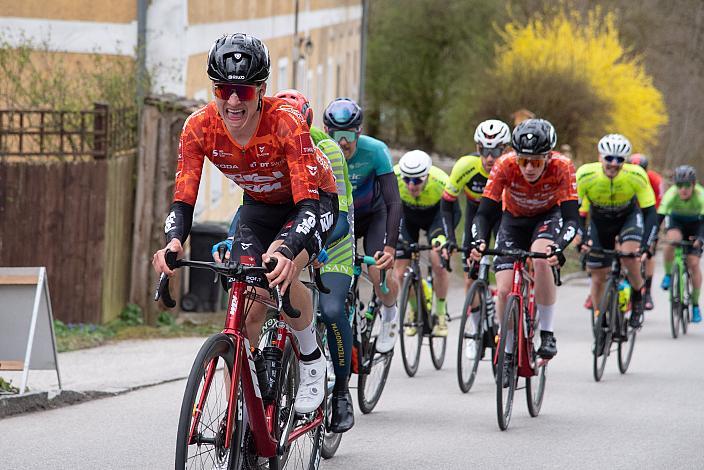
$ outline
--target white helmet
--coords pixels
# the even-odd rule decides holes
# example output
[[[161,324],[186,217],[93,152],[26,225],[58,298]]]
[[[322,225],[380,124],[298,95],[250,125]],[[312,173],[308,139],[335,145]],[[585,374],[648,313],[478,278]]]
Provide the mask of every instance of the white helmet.
[[[609,134],[601,138],[598,144],[598,153],[604,156],[616,156],[626,158],[631,155],[631,145],[628,139],[622,135],[618,134]]]
[[[399,161],[399,166],[402,176],[411,178],[416,177],[422,177],[428,174],[432,165],[432,159],[427,153],[421,150],[413,150],[404,154]]]
[[[500,120],[492,119],[481,122],[476,128],[474,136],[474,141],[478,144],[485,148],[491,149],[496,147],[501,144],[509,144],[511,139],[511,133],[508,125]]]

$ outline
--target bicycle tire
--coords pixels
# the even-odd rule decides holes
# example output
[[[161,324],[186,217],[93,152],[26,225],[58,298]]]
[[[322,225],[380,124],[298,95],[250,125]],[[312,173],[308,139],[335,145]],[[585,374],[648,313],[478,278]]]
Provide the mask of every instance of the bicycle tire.
[[[503,431],[507,430],[510,422],[515,391],[517,386],[518,374],[518,335],[519,307],[518,298],[514,296],[509,296],[506,307],[500,335],[496,382],[497,418],[499,428]],[[513,365],[511,368],[511,374],[509,378],[508,387],[503,388],[503,378],[504,372],[503,364],[505,359],[507,335],[510,323],[513,323],[513,327],[516,332],[513,339],[513,345],[511,348],[513,356]]]
[[[688,327],[690,321],[691,309],[691,278],[689,274],[689,269],[685,264],[685,269],[683,274],[684,282],[683,286],[685,295],[682,296],[683,298],[681,302],[681,321],[682,333],[686,336]]]
[[[343,434],[329,431],[330,427],[330,421],[332,417],[332,393],[334,385],[334,377],[327,376],[327,390],[325,416],[325,423],[321,455],[325,459],[333,458],[340,445]],[[322,341],[323,351],[327,361],[328,371],[332,368],[331,357],[329,350],[329,345],[325,339],[326,329],[324,324],[321,321],[318,325],[318,333]]]
[[[532,377],[526,377],[526,395],[528,410],[531,417],[537,417],[541,409],[545,391],[547,375],[547,361],[538,367],[540,359],[537,353],[539,345],[534,342],[539,338],[535,336],[530,345],[530,353],[532,356],[532,362],[537,366],[537,375]],[[534,325],[534,331],[538,331],[537,325]]]
[[[486,314],[486,287],[481,280],[473,283],[466,295],[458,338],[457,374],[458,382],[460,389],[463,393],[468,393],[472,387],[475,380],[479,364],[484,351],[484,321]],[[477,329],[474,334],[470,334],[468,330],[468,325],[471,329],[471,315],[472,307],[475,295],[479,295],[480,320]],[[466,353],[471,353],[470,357],[466,357]],[[492,364],[494,356],[491,356]]]
[[[626,374],[632,359],[634,347],[636,341],[637,329],[632,328],[627,320],[622,315],[621,319],[622,325],[618,326],[625,331],[626,340],[621,339],[618,344],[618,367],[621,374]]]
[[[375,339],[371,336],[375,328],[379,329],[378,326],[381,320],[378,306],[376,307],[372,324],[368,329],[363,336],[363,340],[362,351],[362,364],[360,364],[360,370],[365,366],[365,362],[369,362],[369,366],[370,370],[369,374],[360,373],[358,379],[358,387],[357,391],[359,408],[365,414],[371,413],[378,403],[384,388],[388,375],[393,355],[393,350],[387,353],[377,353],[375,346]],[[367,391],[367,386],[370,382],[372,385]],[[369,378],[374,372],[376,377]]]
[[[319,469],[324,433],[324,422],[296,439],[287,447],[282,455],[269,458],[269,470],[315,470]],[[276,406],[276,415],[279,419],[274,422],[275,434],[277,439],[281,437],[291,412],[294,412],[294,403],[300,378],[297,358],[293,351],[291,343],[287,341],[283,354],[280,371],[277,380],[278,388],[275,402]],[[310,443],[310,450],[301,450],[306,443],[306,438]],[[300,418],[294,418],[294,428],[296,421]]]
[[[213,453],[212,460],[200,459],[202,464],[206,460],[227,466],[231,470],[241,469],[243,462],[242,448],[244,435],[241,394],[238,394],[237,409],[233,415],[234,428],[229,449],[224,449],[223,420],[227,414],[227,390],[225,374],[222,374],[222,391],[219,382],[220,372],[216,370],[203,402],[202,413],[199,424],[203,426],[205,418],[210,421],[198,430],[197,442],[191,445],[187,442],[191,431],[194,410],[198,408],[199,399],[203,391],[204,380],[209,366],[216,359],[215,368],[221,359],[231,378],[234,356],[234,345],[230,337],[220,332],[207,338],[197,354],[188,377],[181,406],[177,435],[175,469],[185,469],[189,460],[189,447],[194,447],[193,464],[197,464],[196,458],[202,456],[206,441],[213,441]],[[224,409],[214,415],[208,408],[208,397],[219,397],[225,398]],[[209,431],[212,433],[216,428],[218,432],[211,437],[203,435]]]
[[[447,336],[435,336],[431,334],[429,338],[430,352],[431,358],[433,365],[436,370],[441,370],[443,365],[446,353],[447,343]]]
[[[680,283],[678,263],[673,263],[671,274],[670,297],[670,325],[672,338],[677,339],[679,334],[681,315]]]
[[[418,284],[413,277],[414,276],[410,274],[405,276],[402,289],[399,306],[400,328],[399,332],[404,369],[409,377],[415,376],[419,367],[420,356],[423,338],[423,324],[421,316],[423,312]],[[410,297],[412,287],[416,300],[416,313],[414,319],[408,319],[407,313],[410,312]],[[406,334],[408,328],[415,328],[415,334],[411,336]],[[406,357],[408,352],[411,357]]]
[[[613,336],[615,317],[615,311],[619,308],[618,301],[618,292],[613,277],[608,280],[599,305],[599,315],[596,320],[594,331],[593,360],[593,375],[596,382],[599,382],[603,376],[606,362],[610,353]]]

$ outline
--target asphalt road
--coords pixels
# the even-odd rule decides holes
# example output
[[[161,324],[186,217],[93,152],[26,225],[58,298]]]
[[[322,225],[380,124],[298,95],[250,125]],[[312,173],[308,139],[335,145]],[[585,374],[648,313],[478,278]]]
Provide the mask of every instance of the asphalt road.
[[[458,321],[452,322],[445,365],[442,371],[434,371],[426,345],[417,376],[409,379],[403,369],[398,345],[386,389],[376,410],[369,415],[356,414],[357,425],[345,435],[335,459],[323,462],[321,469],[402,469],[527,468],[704,468],[704,324],[692,326],[689,334],[674,341],[670,336],[666,297],[659,290],[655,291],[656,310],[646,314],[646,325],[637,340],[633,361],[626,376],[618,372],[615,355],[610,358],[601,384],[592,379],[591,335],[587,312],[581,307],[587,288],[583,280],[560,287],[556,325],[559,354],[550,364],[547,389],[540,417],[530,419],[526,408],[524,391],[518,391],[510,429],[501,433],[496,423],[495,390],[488,363],[481,364],[476,383],[469,394],[461,394],[456,381],[456,357]],[[179,407],[185,382],[179,381],[114,397],[56,410],[0,420],[0,468],[15,469],[173,469],[173,455]],[[449,297],[451,307],[459,308],[463,292],[457,284]]]

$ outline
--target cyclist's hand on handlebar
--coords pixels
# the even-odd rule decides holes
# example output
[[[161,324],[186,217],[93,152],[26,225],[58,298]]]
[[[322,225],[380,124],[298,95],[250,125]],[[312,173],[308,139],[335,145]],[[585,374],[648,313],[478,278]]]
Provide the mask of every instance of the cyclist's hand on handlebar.
[[[173,275],[174,271],[168,267],[165,258],[166,249],[177,254],[177,260],[183,256],[183,248],[180,241],[175,238],[168,243],[166,247],[159,250],[153,255],[152,264],[155,271],[159,274],[164,273],[169,276]]]
[[[280,286],[282,295],[285,293],[288,287],[295,277],[297,272],[295,263],[280,252],[275,252],[273,253],[266,253],[262,255],[262,259],[265,264],[267,263],[273,258],[277,258],[277,264],[274,270],[265,274],[269,282],[269,286],[272,288],[278,285]]]
[[[329,258],[327,251],[323,248],[316,258],[316,259],[313,260],[312,265],[315,269],[319,269],[322,268]]]
[[[448,241],[441,247],[441,256],[446,259],[449,263],[450,258],[455,251],[457,247],[454,242]]]
[[[566,260],[561,248],[555,244],[551,244],[546,249],[545,254],[551,256],[545,261],[551,266],[563,266]]]
[[[445,235],[441,234],[436,237],[432,239],[431,243],[432,247],[432,250],[437,253],[440,253],[444,248],[447,243],[447,239]]]
[[[223,262],[230,259],[230,253],[232,248],[233,238],[228,238],[215,244],[214,244],[211,250],[211,254],[215,262]],[[218,252],[221,246],[224,246],[226,249],[224,260],[220,258],[220,256]]]
[[[472,245],[472,250],[470,254],[470,258],[475,261],[480,261],[482,257],[484,251],[486,250],[487,246],[486,242],[483,240],[475,240]]]
[[[383,251],[377,251],[374,256],[376,263],[376,267],[381,270],[385,270],[393,267],[395,256],[396,251],[394,247],[385,246]]]
[[[693,242],[693,247],[696,249],[701,249],[704,244],[704,240],[701,238],[696,238]]]
[[[581,245],[578,245],[579,251],[584,254],[588,253],[590,250],[592,246],[592,240],[587,240],[586,243],[582,243]]]

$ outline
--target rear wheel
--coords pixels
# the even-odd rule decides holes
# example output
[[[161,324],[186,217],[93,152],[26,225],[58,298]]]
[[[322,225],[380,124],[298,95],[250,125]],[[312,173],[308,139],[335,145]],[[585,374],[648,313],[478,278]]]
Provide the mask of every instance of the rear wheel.
[[[618,363],[619,371],[623,374],[625,374],[630,364],[632,358],[636,337],[637,329],[632,328],[627,320],[623,317],[621,317],[622,326],[621,324],[620,326],[622,333],[621,338],[618,344]]]
[[[670,318],[671,334],[673,338],[677,338],[679,333],[682,307],[680,295],[680,286],[679,267],[677,263],[674,263],[672,269],[670,291]]]
[[[540,358],[537,353],[540,345],[540,338],[538,332],[537,325],[534,325],[534,331],[535,333],[531,342],[531,360],[537,373],[535,376],[526,378],[526,394],[528,410],[531,417],[537,417],[541,408],[545,390],[546,382],[547,362]]]
[[[502,431],[507,429],[509,425],[511,416],[514,395],[517,384],[518,376],[518,335],[514,333],[512,341],[508,346],[512,359],[507,371],[508,375],[504,377],[505,368],[502,366],[506,360],[506,353],[509,330],[518,330],[519,312],[519,305],[518,298],[514,296],[510,296],[507,303],[503,321],[501,327],[498,356],[496,388],[497,410],[497,417],[499,426]],[[506,381],[507,386],[503,387]]]
[[[691,302],[691,293],[692,289],[691,278],[687,267],[683,274],[684,289],[683,289],[681,313],[682,313],[681,320],[682,333],[687,335],[687,330],[690,319],[692,305]]]
[[[418,287],[418,283],[415,282],[413,274],[409,272],[405,276],[400,301],[400,337],[402,356],[404,368],[409,377],[413,377],[417,372],[419,366],[419,362],[423,337],[423,323],[421,315],[423,315]],[[412,308],[415,303],[415,309]]]
[[[371,413],[377,404],[380,398],[388,376],[393,355],[393,350],[387,353],[380,353],[376,351],[375,342],[381,327],[381,320],[378,306],[374,312],[374,317],[368,326],[368,330],[362,335],[360,370],[358,381],[358,399],[360,410],[365,414]]]
[[[429,338],[431,360],[436,370],[440,370],[443,365],[445,357],[447,344],[447,336],[434,336],[431,331]],[[431,317],[437,321],[435,316]]]
[[[180,469],[203,469],[215,466],[230,469],[241,469],[243,464],[242,451],[244,431],[242,405],[240,392],[234,406],[237,408],[233,411],[230,447],[225,447],[229,391],[234,355],[234,346],[231,339],[225,334],[219,333],[208,338],[201,348],[195,360],[188,378],[181,407],[177,436],[175,468]],[[193,423],[197,417],[197,426]]]
[[[598,313],[595,320],[594,335],[593,358],[593,373],[595,381],[600,381],[603,375],[607,358],[609,357],[613,336],[613,326],[615,319],[615,313],[618,308],[618,293],[613,279],[609,279],[600,303]]]
[[[484,352],[484,319],[486,315],[486,287],[481,281],[477,281],[470,287],[465,300],[459,334],[457,362],[457,374],[459,387],[463,393],[467,393],[471,388],[475,380],[478,367]],[[474,327],[472,315],[472,305],[479,314],[478,326]],[[489,358],[493,361],[494,355]]]
[[[335,377],[331,372],[333,368],[331,361],[331,357],[327,341],[323,341],[323,349],[327,362],[328,367],[326,404],[325,417],[325,425],[324,434],[321,452],[321,456],[325,459],[329,459],[334,456],[341,442],[342,437],[342,433],[336,433],[329,431],[330,427],[330,422],[332,418],[332,394],[335,381]],[[324,339],[326,334],[326,327],[321,321],[318,325],[318,332],[321,339]]]

